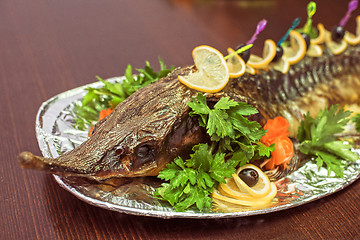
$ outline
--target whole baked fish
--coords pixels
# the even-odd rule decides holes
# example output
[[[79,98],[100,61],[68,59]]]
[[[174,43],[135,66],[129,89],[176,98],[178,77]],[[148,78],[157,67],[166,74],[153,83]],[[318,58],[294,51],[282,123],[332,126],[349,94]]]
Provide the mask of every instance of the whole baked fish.
[[[42,170],[61,175],[81,176],[97,180],[103,180],[116,177],[154,176],[178,155],[186,158],[194,144],[209,141],[205,131],[198,123],[198,119],[189,116],[190,109],[187,104],[198,93],[182,85],[176,77],[196,71],[195,67],[176,68],[168,76],[139,90],[116,107],[112,114],[97,123],[91,137],[78,147],[56,158],[45,158],[34,155],[28,152],[21,153],[18,158],[22,167]],[[237,101],[242,101],[250,104],[257,108],[259,113],[251,117],[263,125],[266,120],[280,115],[286,118],[290,123],[292,135],[295,136],[297,127],[304,114],[309,111],[315,114],[321,109],[332,104],[350,105],[359,103],[360,89],[360,46],[348,46],[346,51],[338,55],[334,55],[325,47],[323,57],[306,57],[298,63],[292,66],[287,74],[271,69],[267,70],[260,70],[254,75],[247,73],[236,79],[231,79],[222,92],[215,94],[208,94],[208,100],[216,102],[220,97],[227,96]]]

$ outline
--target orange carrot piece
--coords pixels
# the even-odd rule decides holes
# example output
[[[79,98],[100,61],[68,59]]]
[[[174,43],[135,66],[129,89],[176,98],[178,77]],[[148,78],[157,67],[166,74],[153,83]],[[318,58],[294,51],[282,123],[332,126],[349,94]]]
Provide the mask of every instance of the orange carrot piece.
[[[266,145],[269,146],[275,142],[276,138],[288,137],[290,133],[288,130],[289,128],[289,124],[287,120],[285,118],[281,117],[277,117],[273,119],[269,119],[263,128],[267,131],[263,137],[262,136],[261,142]]]
[[[268,170],[274,169],[277,166],[281,165],[286,168],[288,164],[292,158],[294,153],[294,149],[293,144],[289,137],[289,124],[285,118],[281,117],[276,117],[276,118],[268,120],[264,127],[267,131],[260,141],[264,144],[268,146],[275,143],[275,150],[271,154],[271,158],[266,161],[265,168]]]
[[[114,109],[107,108],[109,109],[104,109],[100,111],[98,121],[102,120],[104,118],[110,114],[113,110]],[[89,131],[88,134],[89,138],[90,137],[95,126],[92,126]]]

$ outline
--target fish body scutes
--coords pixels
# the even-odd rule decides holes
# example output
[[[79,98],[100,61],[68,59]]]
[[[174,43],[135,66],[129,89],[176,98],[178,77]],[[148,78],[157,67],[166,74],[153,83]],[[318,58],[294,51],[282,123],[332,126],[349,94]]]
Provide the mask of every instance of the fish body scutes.
[[[54,174],[80,176],[98,180],[103,180],[115,177],[155,176],[170,162],[177,156],[187,157],[193,146],[199,143],[209,141],[204,128],[200,127],[196,118],[188,116],[190,109],[187,103],[197,95],[196,91],[188,88],[177,80],[177,76],[186,75],[196,70],[194,66],[182,68],[177,68],[164,78],[137,91],[117,106],[110,115],[97,123],[90,138],[78,147],[56,158],[44,158],[35,156],[27,152],[20,154],[19,160],[22,167],[44,170]],[[285,74],[272,69],[260,70],[254,75],[247,73],[237,79],[231,79],[221,93],[207,94],[208,101],[216,102],[220,98],[226,96],[237,101],[242,101],[252,105],[258,109],[259,113],[250,117],[263,125],[267,119],[283,115],[290,123],[292,136],[296,136],[297,129],[304,114],[308,111],[313,115],[323,108],[335,104],[348,105],[360,103],[360,46],[350,46],[341,55],[334,55],[325,48],[323,56],[319,57],[306,57],[298,63],[291,66],[289,72]]]

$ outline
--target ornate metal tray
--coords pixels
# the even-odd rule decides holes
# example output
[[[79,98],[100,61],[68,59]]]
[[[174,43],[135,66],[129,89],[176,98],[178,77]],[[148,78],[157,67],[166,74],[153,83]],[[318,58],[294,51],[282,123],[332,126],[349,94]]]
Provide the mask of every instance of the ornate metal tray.
[[[348,166],[344,174],[344,178],[337,178],[328,174],[325,169],[318,169],[314,163],[308,162],[292,174],[276,182],[278,193],[275,200],[267,207],[259,209],[231,206],[226,206],[214,203],[212,209],[208,212],[199,212],[195,211],[177,212],[169,205],[153,197],[154,190],[160,183],[158,179],[150,177],[145,178],[121,179],[109,182],[99,183],[90,182],[81,178],[53,176],[59,185],[80,199],[90,204],[110,210],[130,214],[163,218],[220,218],[239,217],[262,214],[283,210],[302,205],[329,195],[346,187],[360,177],[360,159],[357,162]],[[97,82],[64,92],[43,103],[38,112],[36,120],[36,134],[41,151],[45,157],[56,157],[74,148],[87,139],[87,132],[78,130],[73,127],[74,119],[73,109],[76,102],[80,101],[85,94],[87,87],[100,87],[103,83]],[[108,79],[110,81],[122,81],[122,77]]]

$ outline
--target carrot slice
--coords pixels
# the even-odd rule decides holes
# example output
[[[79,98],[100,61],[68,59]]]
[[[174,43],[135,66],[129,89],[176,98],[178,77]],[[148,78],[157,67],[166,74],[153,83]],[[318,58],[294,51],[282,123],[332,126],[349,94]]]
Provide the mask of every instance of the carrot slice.
[[[269,170],[273,169],[276,166],[283,165],[285,168],[292,158],[294,153],[294,150],[292,141],[287,137],[285,138],[277,139],[275,142],[275,150],[271,153],[271,157],[265,166],[266,169]]]
[[[102,120],[104,118],[110,114],[113,110],[114,109],[107,108],[109,109],[104,109],[100,111],[98,121]],[[89,131],[88,134],[89,138],[90,137],[93,131],[95,126],[92,126]]]
[[[268,120],[264,127],[265,130],[268,130],[262,138],[261,141],[264,144],[268,146],[274,143],[277,138],[279,138],[288,137],[290,133],[288,130],[290,125],[286,119],[282,117],[276,117],[276,118]]]
[[[292,158],[294,153],[294,149],[293,144],[289,137],[289,123],[285,118],[281,117],[276,117],[276,118],[268,120],[264,127],[267,131],[260,141],[264,144],[268,146],[275,143],[275,150],[271,154],[271,158],[266,161],[265,168],[268,170],[274,169],[276,167],[281,165],[285,168]]]

